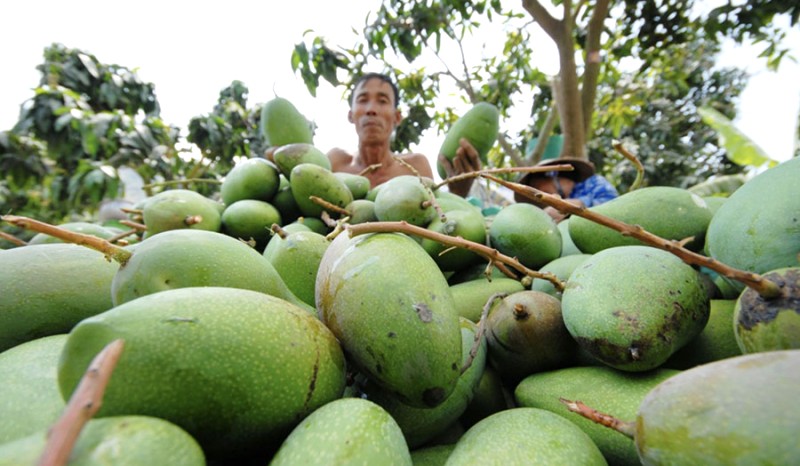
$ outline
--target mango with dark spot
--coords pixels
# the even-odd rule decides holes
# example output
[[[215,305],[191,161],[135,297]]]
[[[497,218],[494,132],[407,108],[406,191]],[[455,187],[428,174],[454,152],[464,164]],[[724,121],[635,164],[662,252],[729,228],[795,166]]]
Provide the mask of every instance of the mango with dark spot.
[[[409,405],[419,407],[433,407],[444,401],[454,389],[459,378],[461,357],[461,335],[458,315],[446,279],[434,261],[414,239],[399,233],[381,233],[360,235],[350,238],[346,231],[334,238],[323,256],[317,275],[316,290],[316,305],[320,319],[328,326],[340,341],[353,364],[368,378]]]
[[[490,364],[510,386],[514,386],[523,378],[531,374],[565,367],[575,362],[577,358],[578,346],[565,326],[559,299],[542,291],[524,290],[510,294],[496,303],[489,313],[486,324]]]
[[[766,299],[750,288],[745,289],[736,301],[734,309],[734,334],[740,350],[745,354],[766,351],[793,349],[800,349],[800,267],[786,267],[763,274],[764,278],[775,282],[781,289],[781,296],[771,299]]]
[[[150,415],[168,420],[187,430],[210,457],[222,459],[261,454],[276,448],[293,427],[315,409],[342,396],[345,385],[345,363],[342,349],[333,335],[316,317],[285,300],[255,291],[220,287],[192,287],[169,290],[144,296],[82,321],[70,333],[59,361],[58,378],[60,392],[65,399],[70,397],[93,357],[111,341],[122,338],[125,346],[105,393],[99,417],[128,414]]]
[[[585,351],[602,363],[625,371],[643,371],[653,369],[661,365],[674,353],[702,331],[709,319],[709,298],[698,272],[671,253],[648,246],[618,246],[598,252],[575,269],[567,282],[562,298],[562,313],[567,329]]]
[[[409,447],[413,449],[421,446],[443,432],[462,415],[473,398],[478,384],[485,368],[487,349],[485,338],[475,341],[479,325],[461,317],[462,351],[461,367],[468,367],[461,375],[454,391],[440,404],[433,408],[421,408],[409,406],[371,382],[365,383],[364,392],[368,399],[383,407],[398,423]],[[474,349],[474,355],[470,354]]]

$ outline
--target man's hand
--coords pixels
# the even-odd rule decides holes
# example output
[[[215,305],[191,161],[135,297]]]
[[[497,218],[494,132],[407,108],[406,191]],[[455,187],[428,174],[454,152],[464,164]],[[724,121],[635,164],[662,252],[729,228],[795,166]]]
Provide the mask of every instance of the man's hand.
[[[482,168],[478,152],[467,139],[461,138],[459,142],[459,147],[452,162],[440,154],[438,160],[442,166],[448,178],[465,173],[478,171]],[[460,196],[465,197],[469,192],[475,178],[470,178],[463,180],[454,182],[448,184],[449,191]]]

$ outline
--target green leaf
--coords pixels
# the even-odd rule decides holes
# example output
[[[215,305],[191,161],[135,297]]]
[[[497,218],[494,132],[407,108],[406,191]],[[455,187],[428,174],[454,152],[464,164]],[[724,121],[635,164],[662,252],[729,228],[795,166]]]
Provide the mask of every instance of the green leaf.
[[[714,109],[706,106],[698,108],[698,112],[705,123],[714,129],[718,134],[721,145],[726,149],[729,159],[740,166],[750,166],[759,167],[766,163],[771,167],[777,165],[777,161],[771,158],[753,141],[732,124],[730,120],[721,113]]]

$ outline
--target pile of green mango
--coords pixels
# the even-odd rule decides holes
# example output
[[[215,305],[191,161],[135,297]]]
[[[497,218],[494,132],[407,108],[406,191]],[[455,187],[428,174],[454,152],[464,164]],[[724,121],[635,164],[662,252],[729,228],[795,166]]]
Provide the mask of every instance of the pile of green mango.
[[[105,231],[92,223],[61,227],[92,237],[104,248],[75,245],[51,234],[0,253],[0,464],[33,465],[44,450],[50,429],[63,414],[94,357],[115,339],[126,342],[96,413],[75,442],[69,464],[275,464],[412,464],[416,465],[541,464],[789,464],[799,458],[800,410],[789,395],[800,380],[800,198],[793,186],[800,177],[800,159],[793,159],[756,175],[715,206],[688,189],[643,187],[589,210],[651,233],[708,259],[759,274],[777,283],[778,295],[766,296],[728,277],[577,215],[559,224],[533,204],[511,204],[490,216],[467,200],[416,176],[400,176],[373,188],[365,176],[332,172],[326,155],[314,146],[309,122],[288,100],[277,99],[264,106],[260,130],[274,147],[268,158],[255,154],[232,167],[213,196],[186,189],[163,189],[127,211],[130,221],[144,227],[134,232]],[[618,421],[616,431],[572,412],[562,400],[575,400]],[[496,135],[492,109],[480,106],[458,128],[487,126],[487,145]]]

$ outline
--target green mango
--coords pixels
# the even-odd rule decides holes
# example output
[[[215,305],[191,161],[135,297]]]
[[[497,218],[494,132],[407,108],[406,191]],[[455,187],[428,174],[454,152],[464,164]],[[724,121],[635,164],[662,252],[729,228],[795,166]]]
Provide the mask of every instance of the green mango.
[[[269,464],[273,466],[317,465],[321,466],[350,464],[379,465],[412,465],[411,454],[398,424],[382,407],[371,401],[358,398],[343,398],[331,402],[317,409],[302,421],[285,440]]]
[[[229,206],[239,200],[258,200],[266,202],[270,202],[279,189],[280,183],[278,169],[266,159],[256,157],[247,159],[236,164],[225,176],[220,187],[220,196],[224,206]]]
[[[131,416],[117,416],[100,419],[90,419],[81,431],[69,455],[67,465],[94,466],[146,466],[161,465],[182,466],[204,466],[206,462],[204,453],[196,441],[184,430],[165,420],[154,417],[129,415]],[[0,444],[0,466],[33,466],[41,464],[39,460],[48,441],[47,428],[41,431],[5,444]]]
[[[708,227],[706,238],[707,255],[734,268],[760,274],[787,267],[799,266],[800,242],[800,218],[797,214],[800,210],[800,198],[797,194],[797,181],[800,177],[800,157],[796,157],[758,174],[735,191],[714,215]],[[725,278],[741,293],[745,285]]]
[[[646,372],[634,373],[617,370],[607,366],[585,366],[564,368],[530,375],[517,384],[514,390],[514,398],[519,406],[544,409],[564,417],[582,429],[594,442],[603,454],[609,464],[638,466],[640,462],[633,440],[594,422],[568,411],[559,399],[579,400],[593,408],[621,419],[630,419],[634,417],[642,401],[649,391],[665,380],[680,373],[680,371],[671,369],[658,369]]]
[[[222,233],[246,242],[252,241],[255,249],[262,251],[271,237],[271,226],[275,224],[279,225],[283,223],[280,212],[271,203],[254,199],[243,199],[228,205],[221,215]]]
[[[311,124],[287,98],[276,97],[266,102],[261,108],[259,127],[264,143],[268,147],[278,147],[293,143],[313,144],[313,133]]]
[[[733,316],[735,340],[739,349],[745,354],[764,351],[800,349],[800,267],[785,267],[763,274],[764,278],[777,284],[781,289],[781,296],[769,299],[762,298],[753,288],[746,288],[735,302]]]
[[[626,371],[646,371],[660,366],[675,352],[699,334],[706,325],[709,315],[709,298],[698,272],[669,252],[646,246],[619,246],[606,249],[594,254],[574,270],[567,283],[562,296],[562,315],[567,329],[585,351],[604,364]]]
[[[290,184],[286,178],[281,174],[281,186],[273,197],[270,203],[279,211],[282,221],[286,224],[293,222],[302,215],[292,193]]]
[[[558,223],[558,228],[562,238],[562,245],[561,256],[565,256],[579,254],[583,254],[583,252],[577,247],[569,234],[570,217],[564,219]]]
[[[109,287],[114,305],[118,305],[146,295],[170,289],[203,286],[220,286],[254,290],[281,298],[305,308],[311,313],[316,313],[313,309],[292,293],[272,264],[253,248],[233,237],[221,233],[189,229],[168,231],[147,239],[131,247],[132,254],[127,261],[114,275]]]
[[[293,196],[301,213],[305,216],[312,217],[320,217],[325,208],[311,200],[309,196],[315,196],[334,205],[343,208],[353,201],[353,196],[346,184],[334,175],[331,171],[313,163],[302,163],[295,166],[292,170],[289,179]],[[337,216],[333,211],[328,213]]]
[[[457,150],[460,146],[460,139],[466,138],[478,153],[479,157],[484,165],[488,164],[488,153],[496,141],[498,133],[500,113],[497,107],[487,102],[479,102],[458,118],[448,130],[438,153],[443,155],[451,162],[454,158]],[[437,162],[437,169],[441,178],[446,179],[447,175],[441,164]]]
[[[509,385],[513,385],[526,376],[533,373],[557,369],[569,365],[576,359],[578,346],[566,328],[562,318],[561,303],[557,298],[541,291],[524,290],[510,294],[496,302],[490,311],[486,323],[486,336],[489,348],[488,362]]]
[[[345,209],[349,212],[349,218],[348,223],[353,225],[368,222],[377,221],[377,217],[375,215],[374,202],[367,199],[355,199],[354,201],[347,205]]]
[[[574,254],[570,255],[562,256],[551,261],[539,268],[539,272],[545,272],[554,274],[561,282],[566,282],[574,270],[592,255],[587,254]],[[551,295],[560,299],[562,293],[557,291],[553,283],[548,280],[540,278],[534,278],[531,283],[530,289],[536,291],[541,291]]]
[[[290,178],[292,169],[297,165],[301,163],[312,163],[328,170],[332,169],[331,163],[326,154],[311,144],[307,143],[291,143],[278,147],[273,154],[273,159],[279,170],[285,177]]]
[[[454,449],[456,444],[443,444],[419,448],[411,451],[411,459],[414,466],[444,466],[448,458]]]
[[[588,435],[573,423],[558,415],[546,410],[526,407],[516,407],[496,413],[482,420],[473,426],[459,439],[446,464],[450,466],[481,465],[539,465],[568,464],[591,466],[607,464],[601,452]]]
[[[453,210],[474,210],[480,213],[481,209],[477,206],[473,204],[463,197],[442,189],[436,189],[434,192],[434,196],[442,211],[447,212]]]
[[[311,307],[315,307],[315,285],[317,272],[323,256],[330,242],[326,237],[312,230],[291,232],[284,237],[277,235],[272,237],[264,250],[263,255],[274,267],[292,293]]]
[[[701,333],[676,352],[665,362],[664,367],[684,370],[702,364],[740,355],[743,354],[737,343],[733,327],[734,317],[735,299],[711,299],[709,319]]]
[[[484,308],[490,297],[496,293],[511,293],[524,290],[524,286],[517,280],[503,276],[494,278],[490,281],[485,277],[476,278],[455,284],[451,285],[450,289],[459,315],[472,321],[477,323],[480,319]]]
[[[56,243],[23,246],[0,252],[0,351],[40,337],[68,332],[78,322],[84,318],[106,311],[112,307],[111,284],[119,268],[117,263],[108,261],[103,254],[85,247],[67,243]]]
[[[733,464],[768,464],[783,465],[794,464],[800,456],[800,444],[797,440],[800,429],[800,406],[796,401],[796,387],[800,386],[800,350],[781,350],[742,355],[698,366],[671,377],[648,392],[638,409],[635,422],[634,439],[642,464],[728,465]]]
[[[143,209],[143,220],[147,230],[147,236],[151,237],[162,232],[178,229],[192,229],[214,231],[219,231],[221,226],[221,214],[208,198],[194,191],[183,189],[171,189],[154,195],[148,200]]]
[[[98,224],[87,222],[82,222],[68,222],[57,225],[58,227],[69,231],[95,236],[104,239],[109,239],[115,236],[117,232]],[[26,243],[29,245],[52,243],[61,243],[65,242],[59,238],[43,233],[37,233]]]
[[[473,399],[467,407],[462,415],[459,419],[460,424],[467,429],[486,417],[498,412],[515,407],[513,396],[501,379],[497,372],[490,365],[486,365],[474,393]]]
[[[435,407],[444,401],[453,391],[459,379],[461,356],[461,335],[458,315],[447,282],[435,262],[414,239],[399,233],[368,234],[351,237],[345,232],[337,236],[328,247],[319,267],[316,284],[316,305],[320,319],[326,324],[341,342],[354,365],[370,379],[409,405],[417,407]]]
[[[326,225],[324,221],[319,218],[315,217],[299,217],[295,222],[306,226],[312,231],[316,232],[320,234],[327,235],[331,229]]]
[[[489,228],[489,236],[491,245],[503,254],[516,258],[525,266],[535,270],[561,255],[562,238],[555,222],[543,209],[527,203],[517,203],[503,208],[494,218]]]
[[[591,208],[589,210],[631,225],[637,225],[647,231],[665,239],[681,241],[687,238],[694,238],[685,247],[695,250],[701,250],[707,227],[712,219],[712,211],[701,197],[685,189],[665,186],[651,186],[628,192],[610,201]],[[592,254],[614,246],[637,245],[645,244],[637,239],[585,218],[572,216],[569,225],[569,234],[576,247],[585,253]]]
[[[344,172],[334,172],[334,175],[342,181],[352,193],[354,200],[361,199],[365,199],[371,188],[371,182],[366,176]]]
[[[125,346],[106,389],[98,417],[132,414],[160,417],[181,426],[198,441],[209,456],[216,458],[249,456],[276,446],[302,418],[324,404],[341,397],[345,383],[344,355],[333,334],[312,315],[284,300],[251,290],[217,287],[194,287],[169,290],[141,297],[80,322],[70,333],[61,356],[58,371],[59,388],[65,400],[71,395],[93,358],[111,341],[124,338]]]
[[[431,194],[418,177],[410,175],[403,175],[391,179],[384,183],[374,199],[376,216],[379,221],[405,221],[413,225],[425,227],[435,218],[436,212],[432,202]]]
[[[407,405],[373,383],[367,382],[363,390],[367,398],[384,408],[400,426],[409,448],[414,449],[424,444],[443,432],[463,414],[473,397],[484,370],[486,362],[487,347],[485,337],[481,339],[475,351],[474,357],[470,355],[476,340],[478,325],[461,317],[462,352],[461,367],[469,366],[461,375],[453,392],[440,404],[433,408],[420,408]]]
[[[0,444],[48,429],[61,415],[65,407],[65,403],[59,391],[56,377],[57,365],[61,351],[67,339],[67,334],[59,334],[35,339],[6,350],[0,353],[0,373],[3,381],[0,385]]]
[[[446,211],[444,220],[440,217],[435,217],[427,224],[426,228],[434,232],[454,237],[459,237],[480,244],[484,244],[486,240],[486,228],[483,215],[475,209],[458,209]],[[483,260],[481,256],[465,248],[454,248],[431,239],[423,238],[421,242],[422,247],[430,254],[442,271],[448,272],[460,270]]]

